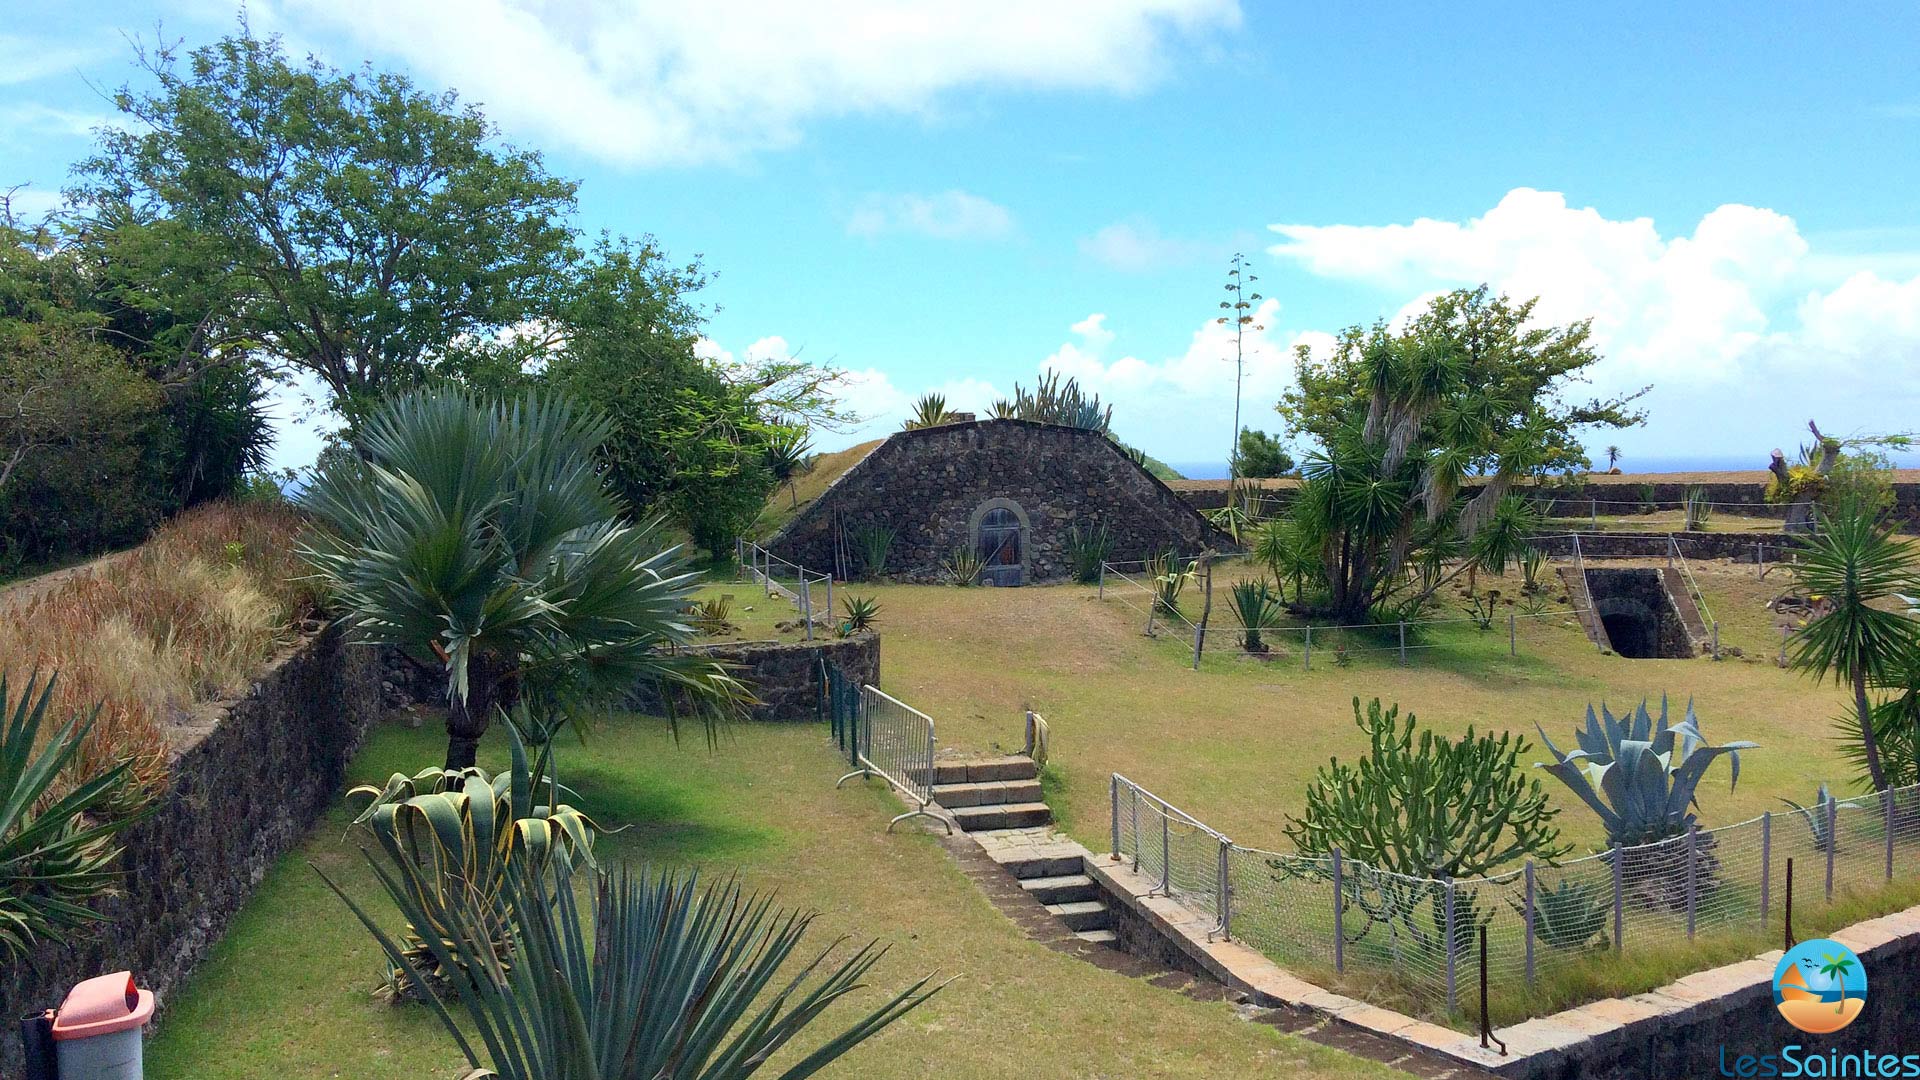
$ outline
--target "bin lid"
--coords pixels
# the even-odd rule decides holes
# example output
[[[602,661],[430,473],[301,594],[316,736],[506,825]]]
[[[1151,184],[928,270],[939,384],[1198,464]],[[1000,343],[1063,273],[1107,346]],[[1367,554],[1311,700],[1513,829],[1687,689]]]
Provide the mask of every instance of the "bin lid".
[[[53,1028],[53,1038],[58,1041],[86,1038],[138,1029],[149,1023],[155,1006],[153,991],[138,988],[130,971],[122,971],[85,980],[74,986],[56,1013]]]

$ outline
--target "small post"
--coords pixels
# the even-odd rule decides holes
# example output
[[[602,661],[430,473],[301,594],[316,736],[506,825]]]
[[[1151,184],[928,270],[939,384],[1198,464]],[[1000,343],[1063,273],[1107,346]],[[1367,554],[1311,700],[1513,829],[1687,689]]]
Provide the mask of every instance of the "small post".
[[[1137,786],[1131,789],[1131,832],[1133,843],[1133,864],[1135,872],[1139,872],[1141,845],[1138,824],[1139,800],[1139,790]]]
[[[1118,862],[1120,849],[1120,826],[1118,814],[1118,774],[1110,774],[1110,811],[1111,851],[1113,860]]]
[[[1309,624],[1305,629],[1305,642],[1303,656],[1305,670],[1311,671],[1312,631],[1312,626]]]
[[[1336,973],[1344,973],[1344,901],[1343,858],[1340,850],[1337,846],[1331,849],[1334,902],[1333,913],[1334,927],[1334,965]]]
[[[1827,830],[1825,884],[1825,898],[1830,904],[1833,894],[1835,859],[1837,848],[1837,800],[1830,800],[1827,804]]]
[[[1220,917],[1220,933],[1223,940],[1231,940],[1231,908],[1232,904],[1231,869],[1231,842],[1222,836],[1219,843],[1218,894],[1218,909]]]
[[[773,594],[773,587],[771,567],[771,554],[762,549],[761,553],[763,566],[762,577],[765,587],[765,596],[771,598]]]
[[[1697,914],[1697,857],[1698,853],[1697,836],[1698,827],[1696,822],[1689,824],[1687,835],[1686,904],[1687,934],[1689,941],[1695,937]]]
[[[1447,1007],[1450,1014],[1458,1012],[1457,993],[1457,947],[1455,889],[1452,879],[1445,881],[1444,923],[1446,958],[1446,983]]]
[[[1201,618],[1195,630],[1193,669],[1198,671],[1201,658],[1212,605],[1212,576],[1211,551],[1201,555],[1200,561],[1204,579],[1204,598]]]
[[[1795,943],[1792,927],[1793,875],[1793,860],[1790,856],[1786,861],[1785,868],[1784,940],[1783,949],[1791,949]]]
[[[825,575],[826,591],[826,610],[830,623],[834,619],[833,586],[833,574],[829,572]]]
[[[1761,856],[1762,868],[1759,905],[1761,922],[1763,927],[1769,914],[1770,897],[1771,857],[1771,811],[1763,811],[1761,822]]]
[[[736,537],[735,550],[735,563],[736,581],[743,569],[744,555],[744,539],[741,537]]]
[[[1624,847],[1618,846],[1613,850],[1612,871],[1614,932],[1613,932],[1615,954],[1621,953],[1623,946],[1624,918],[1624,892],[1623,888],[1624,856]]]
[[[1711,624],[1711,654],[1714,660],[1719,660],[1721,657],[1720,638],[1718,624],[1717,620]]]
[[[1756,558],[1757,576],[1765,578],[1764,550],[1764,543],[1760,543],[1756,545]]]
[[[1205,629],[1204,624],[1194,627],[1192,670],[1198,671],[1204,646]]]
[[[1885,879],[1890,882],[1893,880],[1894,872],[1895,820],[1893,789],[1889,788],[1883,792],[1884,811],[1885,855]]]
[[[1163,805],[1158,812],[1162,820],[1162,837],[1163,843],[1161,885],[1161,895],[1170,897],[1171,870],[1170,863],[1170,817]]]
[[[1104,601],[1104,592],[1107,564],[1104,558],[1100,564],[1099,570],[1098,587],[1098,598]]]
[[[804,640],[809,641],[813,640],[813,626],[810,583],[804,571],[800,574],[801,597],[801,609],[804,631]]]
[[[1524,868],[1524,881],[1525,887],[1523,912],[1524,922],[1525,962],[1525,980],[1531,985],[1535,975],[1535,893],[1536,888],[1535,865],[1533,859],[1527,859]]]
[[[1399,662],[1401,666],[1405,666],[1407,662],[1406,645],[1406,624],[1404,619],[1398,622],[1399,656]]]
[[[1510,657],[1517,658],[1517,627],[1516,616],[1510,612],[1509,619]]]
[[[1150,587],[1145,631],[1145,635],[1151,637],[1153,633],[1154,616],[1158,601],[1157,594]]]

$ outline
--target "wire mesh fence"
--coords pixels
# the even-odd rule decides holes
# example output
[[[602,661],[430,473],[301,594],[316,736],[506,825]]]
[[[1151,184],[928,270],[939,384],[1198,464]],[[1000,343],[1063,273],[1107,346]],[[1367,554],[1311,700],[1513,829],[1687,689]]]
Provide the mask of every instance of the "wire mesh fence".
[[[1790,903],[1822,904],[1840,897],[1860,897],[1920,874],[1920,785],[1771,814],[1714,830],[1694,830],[1658,843],[1622,847],[1554,865],[1529,861],[1510,873],[1482,878],[1446,880],[1397,874],[1342,857],[1278,852],[1241,846],[1118,773],[1111,775],[1111,847],[1162,893],[1214,921],[1216,932],[1254,947],[1286,965],[1375,975],[1415,998],[1457,1014],[1463,986],[1477,978],[1479,933],[1487,931],[1489,980],[1500,986],[1531,984],[1571,965],[1607,963],[1609,954],[1663,948],[1673,942],[1731,930],[1758,930],[1781,924]],[[1796,870],[1789,895],[1788,860]]]

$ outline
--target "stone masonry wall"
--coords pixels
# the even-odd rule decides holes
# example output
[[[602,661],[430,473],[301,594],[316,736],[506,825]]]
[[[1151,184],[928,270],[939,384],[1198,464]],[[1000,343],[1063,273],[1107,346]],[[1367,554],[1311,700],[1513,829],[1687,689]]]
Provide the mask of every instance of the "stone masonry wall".
[[[10,1024],[0,1041],[0,1076],[19,1075],[21,1050],[11,1024],[16,1017],[59,1004],[72,984],[86,977],[129,968],[164,1001],[211,949],[271,866],[297,844],[339,793],[348,761],[381,709],[381,657],[374,649],[346,645],[336,625],[308,638],[275,659],[244,698],[208,712],[176,736],[168,789],[152,815],[123,832],[122,894],[100,902],[105,921],[39,947],[25,963],[9,965],[0,976],[0,1013]]]
[[[880,683],[880,637],[869,632],[843,639],[823,638],[810,642],[753,643],[725,644],[702,649],[702,653],[735,666],[735,673],[760,699],[752,711],[753,720],[776,722],[810,722],[818,719],[818,661],[823,657],[838,663],[852,679],[878,687]],[[663,706],[659,695],[650,685],[633,693],[628,704],[639,711],[657,711]]]
[[[920,582],[941,580],[941,563],[954,549],[971,545],[974,516],[990,499],[1011,500],[1026,518],[1026,582],[1062,581],[1072,572],[1065,545],[1071,524],[1104,522],[1114,534],[1113,560],[1141,559],[1171,546],[1190,556],[1208,547],[1231,548],[1231,542],[1163,483],[1134,463],[1113,441],[1096,432],[1016,420],[986,420],[897,433],[839,478],[767,545],[780,557],[822,571],[834,568],[834,527],[838,522],[850,531],[876,526],[892,527],[897,533],[888,562],[888,574]]]
[[[1671,535],[1682,556],[1690,560],[1726,558],[1736,562],[1751,563],[1762,557],[1769,563],[1784,560],[1797,546],[1796,539],[1785,533],[1764,532],[1694,533],[1683,532],[1636,535],[1581,532],[1578,549],[1586,558],[1664,558],[1668,552],[1667,536]],[[1535,537],[1531,542],[1547,556],[1570,557],[1574,554],[1573,540],[1565,534]]]

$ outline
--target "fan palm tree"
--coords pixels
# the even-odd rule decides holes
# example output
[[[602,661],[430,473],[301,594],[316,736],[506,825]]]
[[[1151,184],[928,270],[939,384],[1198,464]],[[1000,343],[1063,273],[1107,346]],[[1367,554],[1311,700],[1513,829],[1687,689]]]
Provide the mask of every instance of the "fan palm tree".
[[[419,865],[404,860],[391,870],[368,858],[382,885],[409,923],[448,928],[446,937],[429,940],[453,993],[429,998],[429,1006],[474,1068],[471,1080],[657,1080],[670,1077],[739,1080],[752,1076],[836,1002],[859,989],[886,950],[870,943],[831,965],[832,946],[806,963],[795,957],[815,915],[776,910],[770,898],[748,895],[733,883],[699,888],[694,875],[593,871],[589,923],[564,870],[550,886],[545,876],[514,869],[502,894],[490,899],[472,891],[432,889]],[[779,1080],[809,1077],[934,995],[940,988],[924,977],[784,1069]],[[361,907],[327,879],[396,965],[411,970],[412,959]],[[497,943],[489,928],[507,926],[507,941]]]
[[[333,594],[360,641],[392,647],[445,674],[449,706],[447,769],[467,768],[494,713],[519,705],[537,742],[588,708],[616,702],[642,681],[659,685],[664,701],[689,703],[710,733],[747,695],[714,661],[660,649],[692,640],[693,630],[682,620],[698,576],[683,569],[680,547],[662,542],[655,525],[633,526],[595,468],[594,452],[610,428],[559,399],[530,395],[510,404],[483,403],[457,388],[410,392],[380,405],[359,428],[359,446],[367,458],[338,461],[319,475],[301,498],[320,526],[302,544],[303,553]]]
[[[1920,623],[1906,614],[1876,606],[1902,592],[1912,592],[1920,582],[1907,560],[1906,550],[1877,515],[1860,506],[1844,506],[1827,516],[1818,535],[1800,536],[1799,581],[1809,593],[1823,597],[1830,607],[1794,638],[1793,666],[1823,680],[1830,675],[1851,685],[1862,762],[1874,790],[1885,790],[1889,784],[1879,748],[1869,686],[1892,683],[1920,649]]]

